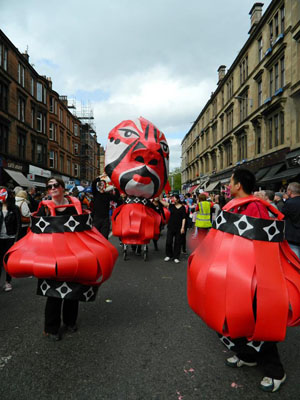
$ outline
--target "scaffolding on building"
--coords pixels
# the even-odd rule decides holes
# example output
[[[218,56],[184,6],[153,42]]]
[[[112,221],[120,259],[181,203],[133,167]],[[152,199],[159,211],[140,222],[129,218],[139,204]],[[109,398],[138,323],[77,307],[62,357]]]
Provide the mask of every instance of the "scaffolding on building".
[[[97,143],[96,128],[94,120],[93,110],[89,101],[87,104],[83,102],[77,102],[75,98],[68,100],[68,107],[74,116],[76,116],[81,122],[81,130],[80,134],[81,142],[81,150],[80,154],[81,162],[81,180],[83,180],[90,183],[95,177],[96,172],[95,161],[95,143]]]

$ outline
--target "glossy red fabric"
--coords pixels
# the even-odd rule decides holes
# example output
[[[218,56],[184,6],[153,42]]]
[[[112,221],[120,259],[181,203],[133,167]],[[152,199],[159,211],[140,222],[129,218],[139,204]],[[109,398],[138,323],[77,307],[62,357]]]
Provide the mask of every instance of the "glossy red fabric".
[[[234,338],[246,337],[250,340],[282,341],[286,336],[286,326],[296,326],[300,324],[300,261],[290,249],[286,241],[280,243],[251,240],[224,232],[212,228],[194,252],[190,256],[188,266],[188,299],[190,307],[202,318],[207,325],[221,334]],[[236,207],[240,207],[250,202],[258,201],[277,214],[277,219],[283,219],[283,215],[268,203],[253,197],[230,201],[223,209],[229,211]],[[256,317],[253,311],[253,302],[256,298]]]
[[[116,248],[98,232],[96,228],[80,232],[48,233],[36,234],[29,230],[26,236],[12,246],[6,254],[4,258],[4,266],[7,272],[14,277],[19,277],[34,276],[38,278],[55,279],[53,280],[76,282],[86,285],[99,285],[109,278],[118,255]],[[41,203],[50,209],[51,215],[55,215],[55,207],[52,207],[53,203],[48,201]],[[80,202],[76,199],[70,198],[74,207],[82,214]]]
[[[112,229],[113,235],[121,238],[124,244],[147,244],[153,239],[158,239],[160,231],[161,216],[153,209],[140,203],[138,204],[124,204],[115,209],[112,216]]]

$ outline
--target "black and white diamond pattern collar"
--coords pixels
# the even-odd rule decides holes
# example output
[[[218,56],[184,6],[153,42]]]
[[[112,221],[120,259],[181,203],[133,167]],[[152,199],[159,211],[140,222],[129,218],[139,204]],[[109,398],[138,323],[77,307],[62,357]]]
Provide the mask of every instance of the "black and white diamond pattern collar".
[[[34,233],[40,234],[45,233],[52,233],[75,232],[80,232],[92,229],[92,219],[91,214],[82,214],[80,215],[74,215],[48,216],[42,216],[40,217],[32,216],[30,229]]]
[[[146,206],[152,207],[152,205],[151,201],[145,198],[141,197],[130,196],[126,198],[125,203],[128,204],[142,204]]]
[[[263,218],[255,218],[240,214],[222,211],[213,223],[213,228],[219,230],[253,240],[276,242],[282,242],[284,239],[284,221],[261,219]]]

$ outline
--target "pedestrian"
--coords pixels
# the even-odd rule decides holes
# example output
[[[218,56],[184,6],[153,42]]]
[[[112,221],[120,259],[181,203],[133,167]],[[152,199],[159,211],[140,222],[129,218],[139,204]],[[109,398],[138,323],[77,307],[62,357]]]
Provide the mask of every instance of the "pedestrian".
[[[285,226],[285,237],[294,253],[300,258],[300,184],[297,182],[293,182],[288,185],[287,190],[288,199],[286,201],[282,209],[282,212],[285,216],[286,225]]]
[[[265,190],[264,193],[264,200],[268,201],[274,208],[279,209],[274,201],[275,196],[275,192],[271,190]],[[270,218],[274,218],[276,216],[270,211],[268,211]]]
[[[183,203],[186,213],[185,225],[184,232],[181,236],[181,249],[182,253],[186,255],[187,253],[187,242],[186,238],[188,226],[189,214],[189,208],[188,204],[184,203]]]
[[[13,192],[2,186],[0,189],[0,277],[3,266],[3,258],[5,254],[14,243],[19,239],[21,232],[21,217],[19,209],[15,204],[15,200]],[[12,290],[12,278],[6,271],[6,281],[3,288],[6,293]]]
[[[152,201],[152,204],[156,212],[160,215],[162,219],[160,225],[160,233],[163,228],[163,220],[165,216],[163,207],[164,208],[160,201],[159,197],[155,197]],[[153,238],[153,242],[155,250],[158,251],[158,241],[160,236],[160,234],[158,238]]]
[[[221,207],[219,203],[219,196],[217,193],[214,197],[214,204],[212,208],[212,221],[214,221],[219,213],[221,209]]]
[[[18,191],[15,197],[15,202],[18,207],[19,207],[21,215],[21,231],[20,238],[24,237],[26,235],[28,228],[30,224],[30,218],[31,214],[29,206],[29,202],[27,198],[27,192],[23,190],[19,190],[21,191]]]
[[[283,197],[284,193],[282,192],[275,192],[274,201],[274,202],[276,205],[276,206],[281,213],[285,202],[283,201]]]
[[[204,237],[208,232],[212,225],[211,218],[211,208],[213,207],[213,203],[209,201],[208,202],[207,196],[203,193],[202,193],[198,195],[198,203],[196,208],[197,214],[196,213],[195,229],[194,236],[200,239],[203,239]]]
[[[160,199],[162,205],[169,208],[170,213],[170,217],[167,228],[166,249],[166,256],[163,261],[170,261],[172,258],[176,264],[180,262],[181,242],[181,235],[185,233],[186,213],[185,207],[181,204],[179,195],[175,193],[174,198],[175,204],[171,204],[167,202]]]
[[[31,213],[37,211],[39,205],[38,194],[36,188],[33,186],[32,186],[28,188],[27,193],[29,204],[30,211]]]
[[[119,200],[119,191],[115,188],[115,194],[113,194],[113,186],[109,186],[110,192],[106,191],[106,181],[103,176],[95,178],[92,183],[93,203],[93,224],[104,237],[108,239],[110,228],[110,215],[109,217],[110,209],[110,202],[113,201],[117,203]]]

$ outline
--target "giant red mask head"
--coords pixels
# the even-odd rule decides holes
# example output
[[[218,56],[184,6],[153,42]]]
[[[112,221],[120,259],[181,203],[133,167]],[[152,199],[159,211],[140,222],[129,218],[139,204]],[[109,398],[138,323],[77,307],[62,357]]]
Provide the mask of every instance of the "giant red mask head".
[[[108,142],[105,155],[105,170],[107,174],[116,188],[130,196],[150,198],[158,196],[164,188],[167,182],[168,177],[169,149],[165,136],[152,123],[141,117],[135,121],[129,120],[124,121],[111,130],[108,137]]]

